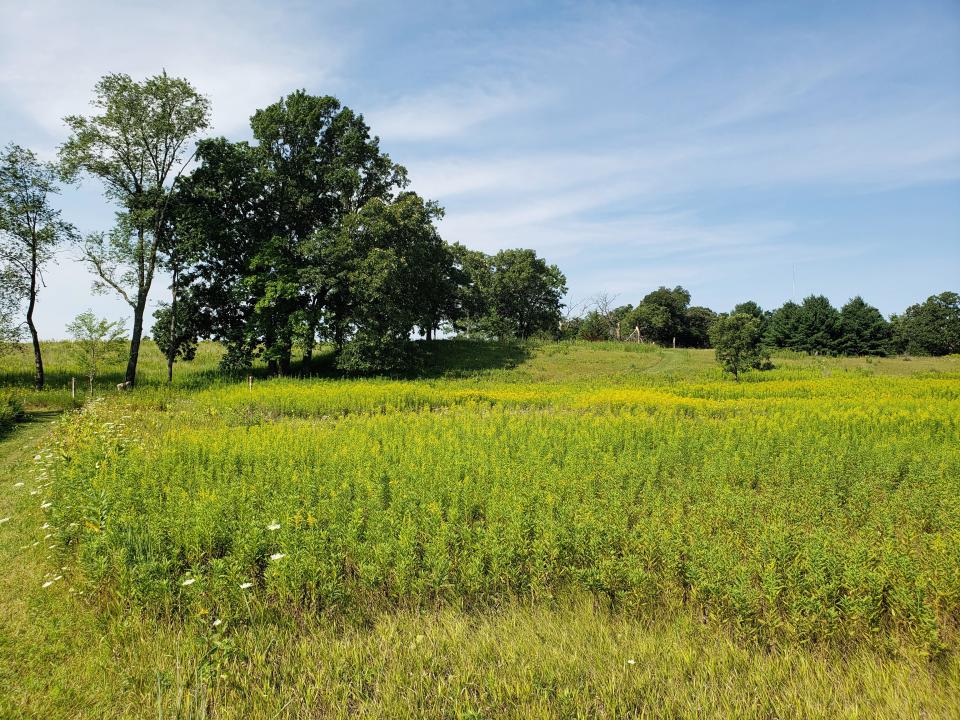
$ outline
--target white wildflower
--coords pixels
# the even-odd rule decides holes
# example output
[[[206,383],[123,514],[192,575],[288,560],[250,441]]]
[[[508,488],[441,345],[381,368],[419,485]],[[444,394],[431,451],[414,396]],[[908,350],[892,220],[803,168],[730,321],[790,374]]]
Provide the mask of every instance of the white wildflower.
[[[633,665],[636,663],[635,659],[630,659],[627,661],[629,665]]]
[[[47,509],[52,506],[52,502],[48,501],[41,504],[41,509]]]
[[[196,580],[196,578],[190,577],[192,578],[188,578],[181,583],[182,586],[188,586],[193,584]]]
[[[213,627],[217,627],[222,624],[222,619],[217,618],[212,624]]]
[[[244,582],[239,585],[240,589],[248,589],[252,587],[254,583],[250,582]]]
[[[270,559],[274,561],[279,560],[287,556],[283,553],[275,553],[270,556]]]
[[[274,531],[279,530],[281,526],[278,522],[274,522],[267,526],[268,531],[269,530]]]

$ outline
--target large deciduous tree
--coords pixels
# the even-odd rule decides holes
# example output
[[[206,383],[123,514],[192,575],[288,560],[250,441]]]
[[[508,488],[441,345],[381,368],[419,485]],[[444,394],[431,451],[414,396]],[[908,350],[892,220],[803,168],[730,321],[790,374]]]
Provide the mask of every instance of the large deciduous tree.
[[[0,277],[3,287],[3,315],[10,313],[4,324],[8,326],[6,333],[12,340],[18,335],[12,313],[18,305],[26,304],[25,320],[33,347],[35,369],[34,374],[35,387],[39,390],[44,388],[45,376],[40,343],[34,317],[37,300],[43,280],[43,268],[53,257],[58,247],[64,242],[75,238],[76,232],[72,225],[62,220],[59,211],[52,207],[50,197],[58,192],[57,181],[58,173],[53,165],[39,161],[34,153],[15,144],[6,146],[0,159]]]
[[[925,302],[908,307],[901,315],[892,316],[894,343],[898,351],[923,355],[943,355],[960,352],[960,294],[950,291],[931,296]]]
[[[209,103],[186,79],[170,77],[165,72],[138,83],[125,74],[106,75],[96,86],[93,104],[97,112],[89,116],[76,115],[64,118],[72,134],[60,150],[61,165],[67,174],[84,173],[99,179],[104,185],[107,196],[119,205],[117,225],[110,233],[95,233],[86,239],[83,256],[98,276],[97,290],[114,290],[129,304],[133,312],[133,324],[125,380],[131,384],[135,383],[147,299],[163,252],[168,245],[170,204],[178,181],[191,159],[190,141],[208,125]]]
[[[372,135],[362,116],[343,106],[335,98],[298,91],[255,113],[250,123],[257,144],[230,143],[223,139],[204,141],[198,148],[199,167],[184,186],[185,217],[202,229],[205,246],[197,263],[185,274],[203,311],[211,335],[227,343],[229,363],[247,364],[256,352],[266,359],[272,371],[288,372],[294,341],[300,338],[308,361],[317,334],[322,334],[342,349],[353,327],[350,271],[357,259],[351,233],[345,237],[342,230],[371,202],[392,203],[406,183],[406,171],[379,150],[379,139]]]
[[[642,338],[666,345],[672,345],[677,340],[681,340],[686,331],[687,312],[690,301],[690,292],[678,286],[672,289],[662,287],[647,294],[638,306],[629,313],[625,319],[630,328],[639,327]]]
[[[701,306],[694,306],[687,309],[684,330],[681,342],[685,347],[704,348],[710,347],[710,331],[717,317],[716,313],[709,308]]]
[[[396,372],[409,365],[409,339],[414,327],[423,322],[424,300],[429,300],[436,281],[432,264],[436,256],[443,253],[445,246],[432,223],[440,210],[434,203],[426,202],[415,193],[404,192],[393,202],[372,200],[359,212],[348,219],[342,234],[349,239],[352,259],[347,270],[352,339],[338,360],[339,367],[356,372]]]
[[[531,249],[508,249],[499,252],[491,258],[491,274],[489,292],[489,319],[493,333],[501,338],[529,338],[539,333],[558,331],[561,318],[561,299],[567,292],[566,279],[557,266],[548,264]]]

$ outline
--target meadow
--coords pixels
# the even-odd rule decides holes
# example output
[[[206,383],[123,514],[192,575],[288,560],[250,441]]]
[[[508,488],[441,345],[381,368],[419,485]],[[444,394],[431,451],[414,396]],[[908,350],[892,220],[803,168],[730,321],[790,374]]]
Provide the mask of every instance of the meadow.
[[[720,376],[710,352],[615,344],[497,345],[456,341],[431,343],[421,375],[398,379],[334,377],[322,356],[303,378],[269,379],[257,368],[253,385],[216,375],[217,346],[203,345],[196,361],[179,366],[173,387],[164,386],[162,358],[149,345],[142,383],[133,393],[115,393],[108,373],[92,399],[69,397],[70,369],[62,346],[51,346],[51,390],[29,391],[29,364],[18,355],[1,359],[0,379],[35,416],[68,409],[51,423],[22,423],[6,440],[0,543],[5,568],[0,645],[1,714],[13,716],[168,717],[951,717],[960,713],[960,359],[774,357],[776,368],[733,382]]]

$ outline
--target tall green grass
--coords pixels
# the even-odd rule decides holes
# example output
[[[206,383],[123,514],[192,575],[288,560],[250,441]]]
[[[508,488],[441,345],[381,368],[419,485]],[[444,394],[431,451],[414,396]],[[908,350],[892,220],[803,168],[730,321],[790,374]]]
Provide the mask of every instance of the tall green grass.
[[[398,607],[488,607],[516,598],[549,603],[586,592],[617,611],[640,617],[692,612],[747,639],[771,645],[820,643],[875,646],[903,644],[935,657],[955,647],[960,594],[960,375],[899,378],[788,367],[745,384],[636,375],[634,386],[596,381],[533,383],[503,378],[419,381],[285,381],[216,387],[188,396],[146,392],[90,405],[61,424],[54,442],[37,459],[37,484],[61,562],[76,568],[78,586],[167,617],[249,621],[251,603],[269,613],[331,613],[355,618]]]

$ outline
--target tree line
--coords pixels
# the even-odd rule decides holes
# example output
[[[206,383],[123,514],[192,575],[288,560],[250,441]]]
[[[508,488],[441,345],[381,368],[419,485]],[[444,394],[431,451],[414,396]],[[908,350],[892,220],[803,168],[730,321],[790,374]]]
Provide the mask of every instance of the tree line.
[[[169,300],[154,313],[153,336],[168,359],[168,379],[176,359],[190,357],[201,337],[225,344],[224,369],[239,370],[261,357],[273,372],[290,373],[296,347],[308,367],[318,341],[333,344],[338,367],[352,372],[392,372],[417,362],[413,335],[431,338],[441,328],[478,337],[525,338],[557,328],[567,283],[561,271],[528,249],[509,249],[490,255],[442,240],[435,225],[444,212],[438,204],[410,190],[407,170],[384,153],[363,117],[333,98],[296,91],[251,116],[252,143],[200,137],[209,126],[210,104],[187,80],[161,74],[138,82],[123,74],[106,75],[94,88],[93,113],[65,117],[69,133],[54,163],[41,162],[31,151],[10,143],[0,159],[1,339],[17,340],[25,326],[30,332],[36,363],[36,387],[45,384],[41,350],[33,312],[46,267],[62,245],[75,244],[93,273],[97,292],[114,292],[131,307],[132,323],[125,380],[134,385],[149,299],[159,270],[171,277]],[[113,228],[81,237],[52,204],[60,184],[84,177],[98,179],[116,211]],[[24,320],[14,319],[17,310],[27,307]]]
[[[682,287],[654,289],[636,305],[615,306],[611,295],[597,296],[589,313],[564,318],[562,300],[567,290],[564,274],[529,249],[506,249],[491,255],[443,240],[436,229],[444,209],[409,189],[408,171],[385,153],[362,116],[332,97],[296,91],[250,116],[252,142],[202,136],[209,126],[210,104],[187,80],[162,74],[138,82],[123,74],[106,75],[94,88],[93,113],[65,117],[69,134],[53,163],[40,161],[32,151],[9,143],[0,157],[0,343],[18,341],[26,330],[33,346],[36,388],[44,387],[43,361],[34,312],[47,269],[62,246],[77,247],[93,274],[95,291],[116,293],[133,313],[124,381],[134,385],[149,300],[158,271],[171,278],[169,298],[153,313],[152,336],[167,358],[169,380],[176,360],[191,358],[200,339],[215,339],[225,346],[223,369],[241,371],[259,357],[273,373],[288,374],[296,362],[309,369],[317,343],[333,345],[336,365],[345,371],[388,373],[408,368],[418,360],[414,335],[432,339],[438,331],[477,338],[522,339],[534,337],[632,340],[676,347],[712,347],[715,336],[732,337],[730,327],[717,324],[726,317],[751,318],[749,346],[825,354],[878,355],[893,353],[940,354],[960,352],[960,296],[950,291],[934,296],[889,319],[857,296],[838,310],[820,295],[770,311],[746,301],[725,315],[691,303],[690,293]],[[87,177],[99,181],[116,214],[112,228],[82,237],[54,206],[61,185]],[[116,345],[119,326],[86,315],[70,326],[83,329],[83,341]]]
[[[717,313],[706,307],[690,305],[690,292],[679,286],[672,289],[662,287],[648,294],[635,306],[628,304],[615,306],[609,294],[594,297],[589,311],[566,321],[561,330],[562,337],[589,340],[633,340],[670,346],[700,348],[713,347],[711,332],[720,318],[743,314],[756,321],[757,344],[770,349],[780,349],[820,355],[878,356],[894,354],[937,355],[960,353],[960,294],[948,291],[928,298],[887,319],[878,309],[857,296],[837,310],[824,295],[811,295],[799,303],[789,301],[775,310],[765,310],[753,300],[740,303],[728,313]]]

